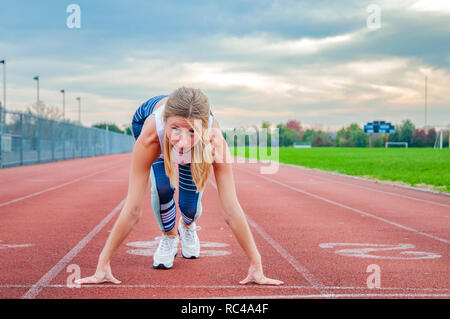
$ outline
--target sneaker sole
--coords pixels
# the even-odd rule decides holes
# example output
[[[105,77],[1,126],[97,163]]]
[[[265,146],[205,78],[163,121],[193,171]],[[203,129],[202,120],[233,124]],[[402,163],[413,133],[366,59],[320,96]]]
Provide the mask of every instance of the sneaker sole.
[[[153,268],[156,269],[162,269],[167,270],[173,268],[173,262],[171,266],[166,266],[165,264],[161,263],[155,266],[155,264],[153,264]],[[174,257],[174,259],[176,258],[178,253],[176,253]]]
[[[187,257],[182,253],[182,257],[186,259],[198,259],[199,257],[200,256],[191,255],[193,256]]]

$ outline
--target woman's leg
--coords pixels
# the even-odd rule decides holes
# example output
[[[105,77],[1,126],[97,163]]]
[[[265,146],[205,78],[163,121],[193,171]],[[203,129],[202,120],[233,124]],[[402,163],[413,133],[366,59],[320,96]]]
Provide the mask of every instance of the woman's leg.
[[[202,208],[201,199],[203,194],[203,190],[196,194],[197,188],[192,178],[190,164],[179,164],[179,206],[181,214],[182,219],[185,225],[189,225],[197,220],[201,216],[202,212]]]
[[[176,207],[173,195],[174,195],[174,190],[170,185],[170,181],[165,171],[163,158],[159,158],[152,164],[150,173],[151,183],[151,195],[152,207],[161,230],[165,235],[176,235],[177,233],[175,227],[176,211]]]
[[[182,244],[181,251],[184,258],[198,258],[200,255],[200,242],[197,235],[195,221],[200,217],[202,210],[201,200],[203,193],[203,191],[196,193],[197,188],[192,178],[190,164],[180,165],[179,163],[179,205],[182,218],[181,218],[177,229],[180,235]]]
[[[152,206],[160,228],[164,235],[160,237],[160,241],[158,247],[153,255],[153,268],[160,269],[168,269],[172,268],[178,249],[179,238],[175,227],[176,211],[175,201],[173,197],[174,193],[174,189],[170,185],[169,179],[165,172],[164,161],[162,158],[158,158],[152,165],[150,173],[151,183],[152,183],[151,192]]]

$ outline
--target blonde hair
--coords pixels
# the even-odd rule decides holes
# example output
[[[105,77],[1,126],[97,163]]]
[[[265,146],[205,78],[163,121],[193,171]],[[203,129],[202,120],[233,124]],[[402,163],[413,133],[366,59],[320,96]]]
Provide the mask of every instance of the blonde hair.
[[[188,122],[200,138],[199,142],[195,144],[191,153],[191,162],[190,166],[193,180],[197,188],[197,193],[204,189],[209,176],[212,164],[212,149],[209,138],[208,129],[210,110],[210,106],[207,97],[198,89],[181,87],[170,94],[166,103],[163,116],[164,124],[169,116],[175,115],[183,117],[187,119],[201,120],[202,126],[202,132],[197,132],[195,128]],[[178,183],[176,166],[171,157],[171,148],[169,140],[165,132],[164,143],[164,162],[166,174],[169,178],[171,186],[176,190]]]

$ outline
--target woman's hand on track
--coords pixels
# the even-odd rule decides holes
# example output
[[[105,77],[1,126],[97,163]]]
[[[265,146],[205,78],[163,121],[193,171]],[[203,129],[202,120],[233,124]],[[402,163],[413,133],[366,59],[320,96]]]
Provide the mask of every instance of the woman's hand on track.
[[[244,280],[240,281],[240,284],[254,283],[264,285],[281,285],[285,283],[282,281],[269,278],[265,277],[262,270],[262,266],[260,266],[256,267],[251,265],[249,269],[247,277]]]
[[[108,263],[106,266],[102,267],[98,267],[95,274],[92,276],[79,279],[74,281],[75,284],[97,284],[110,282],[114,284],[120,284],[121,282],[112,275],[111,267]]]

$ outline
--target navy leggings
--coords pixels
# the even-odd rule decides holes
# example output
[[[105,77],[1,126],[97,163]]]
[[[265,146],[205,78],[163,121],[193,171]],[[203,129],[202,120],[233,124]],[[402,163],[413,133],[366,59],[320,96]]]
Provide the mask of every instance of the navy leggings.
[[[151,166],[150,174],[151,184],[151,201],[153,210],[161,231],[166,232],[170,231],[175,226],[176,212],[176,207],[174,199],[174,188],[171,187],[168,175],[166,175],[163,158],[158,157]],[[178,204],[181,215],[185,223],[189,225],[200,217],[202,212],[201,198],[203,194],[203,190],[197,193],[197,188],[192,178],[190,164],[178,164],[179,172],[179,199]],[[136,112],[133,118],[132,127],[135,139],[139,137],[145,118],[152,113],[154,107],[158,101],[166,96],[157,96],[144,103]]]

